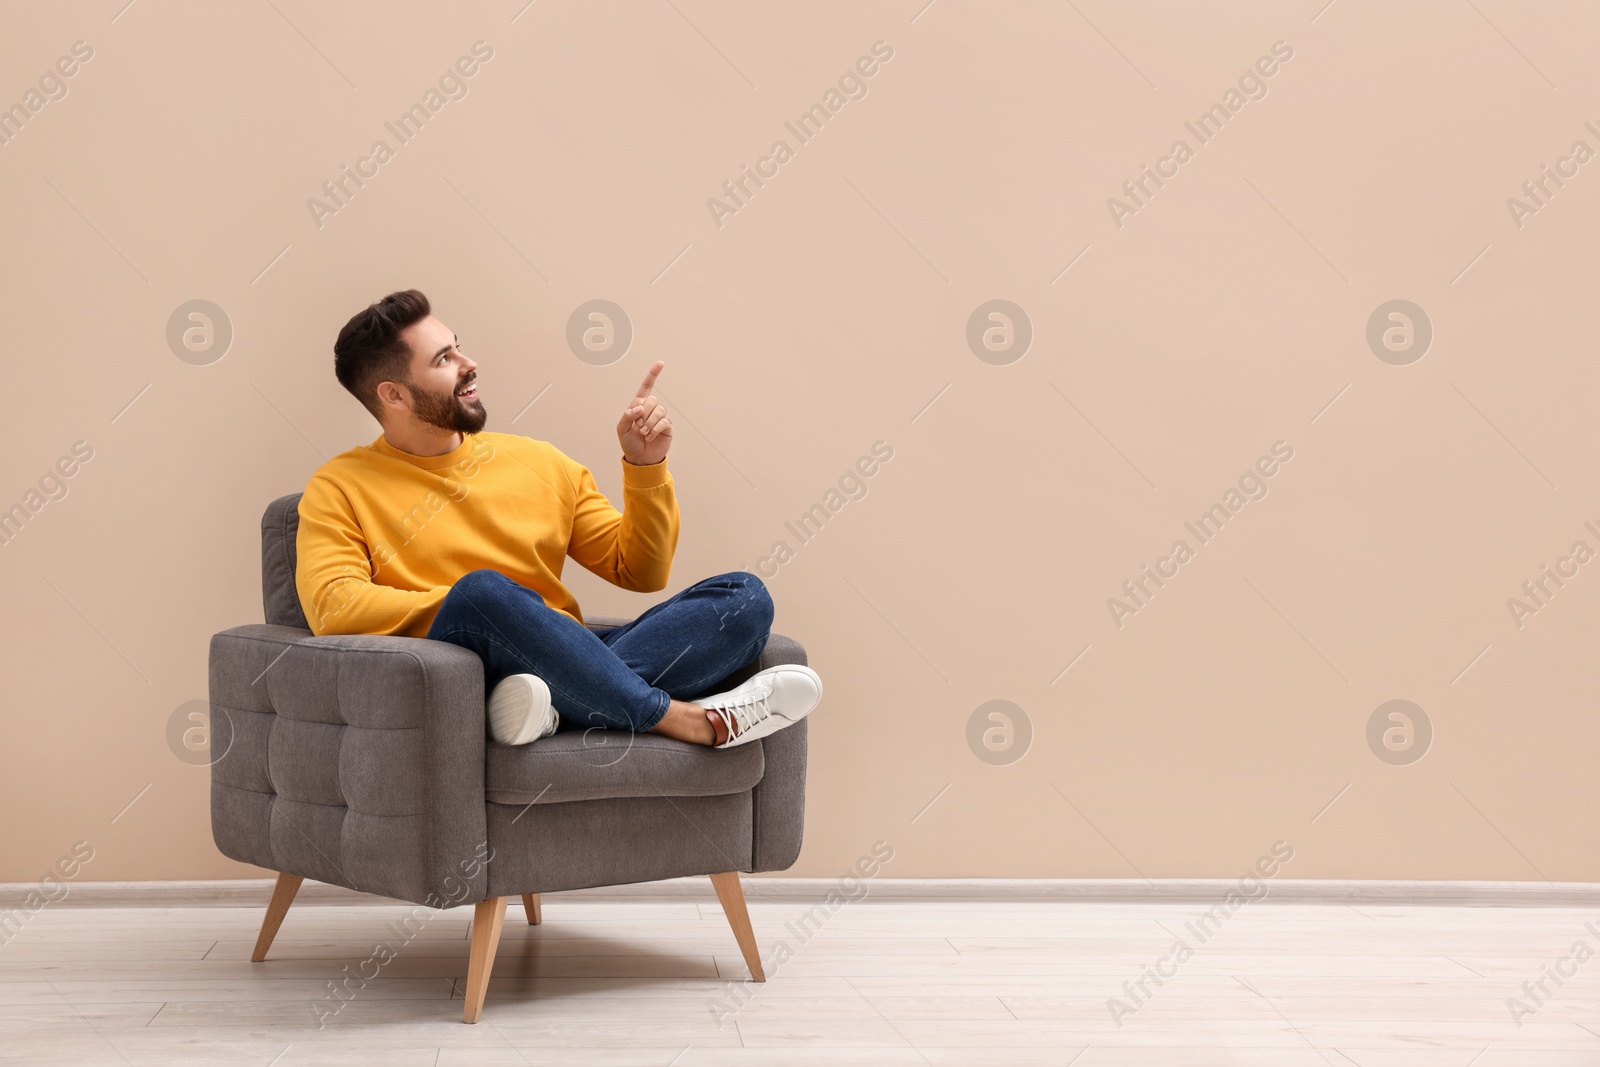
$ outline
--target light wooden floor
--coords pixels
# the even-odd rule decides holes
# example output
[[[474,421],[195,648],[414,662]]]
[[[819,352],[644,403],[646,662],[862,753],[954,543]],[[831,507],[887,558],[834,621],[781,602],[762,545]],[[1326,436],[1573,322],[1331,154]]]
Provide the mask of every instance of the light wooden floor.
[[[803,945],[786,927],[806,910],[797,902],[750,905],[765,958],[781,937],[797,947],[793,958],[769,968],[766,986],[751,986],[732,936],[715,903],[594,903],[545,897],[543,926],[528,927],[519,904],[510,906],[482,1024],[460,1021],[471,907],[435,913],[408,943],[385,924],[406,914],[406,906],[297,906],[290,910],[267,963],[248,963],[261,912],[251,908],[45,909],[0,951],[0,1062],[40,1064],[451,1067],[558,1064],[621,1067],[863,1064],[1300,1067],[1571,1067],[1600,1064],[1600,959],[1587,961],[1520,1029],[1512,1024],[1506,1001],[1581,940],[1600,950],[1584,921],[1600,922],[1595,910],[1253,904],[1242,909],[1119,1029],[1110,1020],[1106,1001],[1163,954],[1201,908],[1179,905],[856,903],[845,906]],[[369,958],[379,941],[397,946],[398,955],[319,1030],[311,1003],[332,1006],[325,985]],[[710,1008],[728,982],[755,996],[719,1028]]]

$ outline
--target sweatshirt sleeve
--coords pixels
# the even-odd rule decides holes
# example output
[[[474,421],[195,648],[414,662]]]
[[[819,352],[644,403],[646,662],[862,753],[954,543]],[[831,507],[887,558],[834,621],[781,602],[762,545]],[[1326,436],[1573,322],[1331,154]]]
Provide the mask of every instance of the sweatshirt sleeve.
[[[296,586],[300,602],[313,634],[375,634],[425,637],[430,622],[451,587],[442,585],[426,591],[403,590],[373,582],[373,566],[367,542],[345,493],[329,477],[314,474],[298,504],[299,520],[296,543]]]
[[[567,553],[583,567],[611,583],[632,591],[653,592],[666,588],[678,538],[680,518],[673,481],[664,461],[650,465],[635,465],[623,460],[623,508],[620,513],[599,490],[590,471],[563,454],[561,460],[575,491],[573,527]]]

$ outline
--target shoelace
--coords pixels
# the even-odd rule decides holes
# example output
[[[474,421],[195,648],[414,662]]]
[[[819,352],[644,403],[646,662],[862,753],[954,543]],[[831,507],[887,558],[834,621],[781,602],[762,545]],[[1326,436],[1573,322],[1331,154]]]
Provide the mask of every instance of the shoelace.
[[[744,694],[710,705],[709,710],[717,711],[728,728],[730,741],[771,716],[771,708],[767,702],[773,692],[769,684]]]

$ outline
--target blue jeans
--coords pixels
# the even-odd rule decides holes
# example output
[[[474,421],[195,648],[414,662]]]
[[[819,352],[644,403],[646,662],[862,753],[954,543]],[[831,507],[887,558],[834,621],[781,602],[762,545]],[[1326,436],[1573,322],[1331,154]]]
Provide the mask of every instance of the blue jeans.
[[[642,732],[657,726],[672,699],[688,700],[718,692],[721,681],[759,656],[768,640],[775,609],[761,578],[739,570],[704,579],[645,611],[630,623],[597,633],[546,605],[540,595],[493,570],[481,569],[467,573],[453,585],[431,623],[427,637],[471,649],[484,662],[486,695],[506,676],[528,672],[545,680],[564,728],[598,728]]]

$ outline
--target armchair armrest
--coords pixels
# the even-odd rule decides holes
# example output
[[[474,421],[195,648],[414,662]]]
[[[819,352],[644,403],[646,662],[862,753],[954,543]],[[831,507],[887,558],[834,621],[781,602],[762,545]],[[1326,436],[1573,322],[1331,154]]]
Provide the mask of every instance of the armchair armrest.
[[[210,645],[209,680],[212,726],[212,825],[215,844],[226,856],[261,867],[436,907],[479,901],[487,895],[486,857],[484,681],[480,659],[469,650],[440,641],[371,635],[315,635],[298,627],[252,624],[214,634]]]
[[[809,717],[786,729],[761,739],[765,760],[765,770],[753,793],[753,872],[786,870],[796,862],[802,845],[805,816],[805,787],[807,766]],[[808,665],[806,651],[797,641],[774,632],[748,674],[782,663]]]

